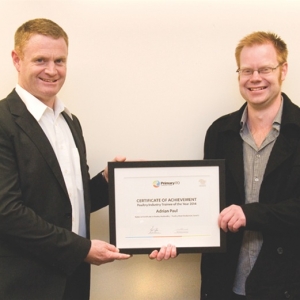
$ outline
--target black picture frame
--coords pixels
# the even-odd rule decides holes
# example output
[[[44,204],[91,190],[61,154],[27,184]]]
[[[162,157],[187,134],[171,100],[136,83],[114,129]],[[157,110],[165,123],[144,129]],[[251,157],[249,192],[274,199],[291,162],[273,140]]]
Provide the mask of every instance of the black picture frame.
[[[157,161],[137,161],[115,162],[108,162],[109,186],[109,213],[110,243],[119,248],[122,253],[135,254],[150,254],[153,250],[157,250],[161,247],[153,246],[148,247],[140,246],[136,243],[133,247],[120,247],[117,236],[116,215],[116,208],[119,200],[116,196],[116,190],[117,188],[115,175],[119,173],[117,171],[125,168],[130,169],[135,169],[129,171],[134,171],[140,168],[158,168],[159,170],[162,168],[173,168],[177,171],[182,170],[179,168],[193,167],[218,167],[219,186],[215,188],[219,189],[219,212],[225,207],[225,160],[218,159],[220,160],[199,160]],[[197,246],[191,246],[189,245],[177,247],[177,253],[209,253],[207,252],[221,253],[226,251],[226,243],[225,234],[220,228],[218,232],[219,238],[219,245],[201,245],[201,243]],[[217,220],[212,220],[212,222],[217,222]]]

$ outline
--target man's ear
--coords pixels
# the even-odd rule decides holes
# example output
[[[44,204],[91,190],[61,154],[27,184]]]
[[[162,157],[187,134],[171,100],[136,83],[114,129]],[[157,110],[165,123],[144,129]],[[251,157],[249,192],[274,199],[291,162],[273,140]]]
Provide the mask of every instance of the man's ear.
[[[288,70],[288,64],[286,61],[281,67],[281,81],[284,81],[286,77]]]
[[[11,54],[13,62],[13,63],[15,67],[18,72],[20,71],[20,61],[21,59],[17,52],[14,49]]]

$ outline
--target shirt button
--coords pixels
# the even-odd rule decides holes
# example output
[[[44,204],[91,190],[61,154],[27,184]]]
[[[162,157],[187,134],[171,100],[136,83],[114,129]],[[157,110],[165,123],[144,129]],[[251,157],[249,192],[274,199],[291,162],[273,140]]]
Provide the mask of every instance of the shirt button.
[[[280,247],[278,248],[277,249],[277,253],[279,254],[283,254],[283,249],[284,248]]]
[[[260,181],[259,180],[258,176],[257,178],[256,176],[254,180],[256,181],[254,182],[256,182]]]
[[[288,299],[291,297],[288,291],[285,291],[284,294],[285,298]]]

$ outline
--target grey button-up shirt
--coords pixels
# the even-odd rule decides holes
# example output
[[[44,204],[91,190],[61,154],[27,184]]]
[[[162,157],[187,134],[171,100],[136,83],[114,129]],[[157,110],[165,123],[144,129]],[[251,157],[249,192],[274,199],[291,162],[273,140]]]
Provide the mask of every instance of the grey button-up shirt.
[[[259,148],[257,146],[247,125],[247,120],[248,112],[247,105],[241,119],[241,127],[240,134],[243,140],[244,175],[245,179],[244,185],[245,187],[245,204],[256,202],[259,202],[259,193],[264,174],[269,157],[276,140],[279,134],[283,105],[283,99],[281,105],[281,106],[274,120],[272,129],[267,136]],[[259,254],[263,241],[262,232],[245,230],[239,257],[233,289],[233,292],[240,295],[245,295],[245,282],[252,269]]]

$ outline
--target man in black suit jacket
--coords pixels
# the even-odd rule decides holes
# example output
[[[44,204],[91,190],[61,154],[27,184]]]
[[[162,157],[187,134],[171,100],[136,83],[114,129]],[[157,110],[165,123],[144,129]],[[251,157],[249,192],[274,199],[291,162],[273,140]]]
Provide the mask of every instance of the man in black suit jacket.
[[[23,24],[15,33],[15,48],[12,52],[13,62],[18,73],[18,83],[15,89],[4,99],[0,103],[0,298],[14,300],[52,300],[59,299],[84,300],[89,298],[90,263],[98,265],[116,260],[127,259],[129,255],[120,253],[115,246],[99,240],[89,240],[89,225],[90,213],[107,205],[108,199],[107,169],[90,179],[86,158],[86,150],[81,127],[77,118],[68,111],[56,96],[65,81],[68,50],[68,37],[61,27],[48,19],[34,19]],[[175,256],[177,251],[170,245],[152,253],[150,257],[160,260]],[[125,158],[115,159],[121,161]]]
[[[263,300],[300,299],[300,241],[299,237],[300,225],[300,109],[281,91],[282,83],[286,77],[288,69],[287,57],[288,51],[285,42],[275,34],[266,32],[254,32],[241,39],[236,49],[236,60],[238,67],[240,93],[247,102],[238,111],[225,115],[214,122],[207,131],[204,150],[206,159],[226,159],[226,208],[220,213],[218,221],[219,227],[227,233],[227,245],[226,253],[218,254],[203,254],[201,266],[202,279],[201,300],[234,300],[238,299]]]

